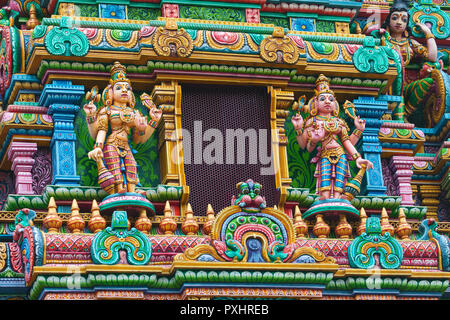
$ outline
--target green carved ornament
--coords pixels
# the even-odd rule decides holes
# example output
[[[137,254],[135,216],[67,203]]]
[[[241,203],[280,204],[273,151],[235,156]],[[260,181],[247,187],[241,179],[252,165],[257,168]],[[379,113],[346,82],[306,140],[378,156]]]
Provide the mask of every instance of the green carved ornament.
[[[395,239],[387,232],[383,235],[381,235],[381,228],[380,219],[376,217],[368,217],[366,224],[366,231],[356,238],[354,240],[349,246],[348,251],[349,264],[353,268],[369,269],[375,267],[376,262],[375,255],[378,254],[381,267],[387,269],[396,269],[400,267],[403,257],[403,252],[401,247],[397,240]]]
[[[450,35],[450,19],[447,13],[441,10],[439,6],[433,4],[426,1],[419,0],[419,3],[414,2],[413,6],[410,11],[410,17],[409,25],[412,31],[412,36],[420,38],[426,37],[425,36],[419,27],[416,26],[417,23],[420,23],[428,25],[431,31],[436,38],[442,40],[447,39]]]
[[[387,55],[385,51],[381,48],[375,48],[375,39],[370,36],[366,36],[363,41],[363,46],[356,51],[353,56],[353,63],[355,67],[359,72],[366,73],[374,73],[383,74],[387,71],[389,67],[389,63]]]
[[[44,42],[46,48],[49,53],[54,55],[73,56],[85,56],[88,52],[90,47],[88,39],[84,33],[77,29],[72,27],[71,20],[64,16],[61,20],[60,26],[55,26],[49,31],[45,37]]]
[[[149,263],[152,253],[152,249],[150,240],[146,235],[134,228],[127,230],[128,226],[127,215],[126,211],[116,211],[113,213],[111,226],[96,234],[92,242],[91,249],[91,258],[95,264],[101,264],[114,265],[119,263],[121,258],[123,259],[120,252],[126,253],[126,259],[130,265],[146,265]]]

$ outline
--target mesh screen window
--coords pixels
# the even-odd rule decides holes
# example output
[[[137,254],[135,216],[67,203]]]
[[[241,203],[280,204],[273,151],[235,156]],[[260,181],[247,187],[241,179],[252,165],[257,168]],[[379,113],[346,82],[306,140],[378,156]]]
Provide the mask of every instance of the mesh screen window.
[[[195,215],[205,215],[208,202],[212,205],[216,213],[231,204],[231,199],[233,195],[237,196],[236,183],[250,179],[263,185],[261,194],[266,198],[267,206],[273,206],[278,202],[273,171],[271,148],[270,115],[269,96],[265,87],[245,87],[202,85],[200,86],[182,85],[182,117],[184,165],[187,185],[191,188],[189,200]]]

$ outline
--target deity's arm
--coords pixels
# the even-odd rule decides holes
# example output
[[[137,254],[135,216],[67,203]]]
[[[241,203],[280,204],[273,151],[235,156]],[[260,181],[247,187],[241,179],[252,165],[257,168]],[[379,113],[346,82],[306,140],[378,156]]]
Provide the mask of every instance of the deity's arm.
[[[297,133],[297,141],[301,149],[305,149],[306,148],[308,152],[312,152],[314,149],[315,145],[311,148],[311,143],[308,143],[310,139],[311,133],[310,133],[312,121],[311,119],[308,119],[305,124],[303,128],[296,131]],[[308,150],[311,149],[312,149],[313,150]]]
[[[107,131],[108,122],[108,118],[105,107],[98,112],[98,113],[94,111],[95,112],[88,112],[92,110],[86,109],[85,108],[86,114],[86,119],[89,133],[92,138],[92,139],[96,140],[98,133],[102,128],[106,131]]]
[[[361,157],[361,156],[356,149],[352,143],[351,143],[350,139],[346,139],[348,140],[342,141],[342,144],[347,153],[352,156],[353,160],[356,160],[357,157]]]
[[[356,128],[349,137],[350,142],[355,146],[358,142],[363,132],[363,131],[360,130]]]
[[[413,39],[411,40],[412,48],[415,54],[417,54],[421,56],[425,59],[431,62],[436,62],[437,60],[437,55],[438,51],[436,43],[434,37],[427,37],[427,43],[426,47],[422,45],[415,40]]]
[[[307,130],[301,131],[302,130],[298,130],[296,138],[297,138],[297,141],[301,149],[305,149],[307,144],[308,138],[307,134]]]
[[[97,136],[96,136],[94,148],[97,147],[103,148],[104,143],[106,138],[107,131],[105,130],[98,130]]]

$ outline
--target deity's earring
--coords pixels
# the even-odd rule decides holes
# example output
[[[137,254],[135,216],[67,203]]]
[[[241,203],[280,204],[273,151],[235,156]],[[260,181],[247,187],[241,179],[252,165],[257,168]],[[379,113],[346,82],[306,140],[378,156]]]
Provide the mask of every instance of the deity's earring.
[[[317,100],[318,99],[314,98],[310,101],[309,105],[310,103],[310,112],[311,116],[315,116],[317,115],[317,111],[316,104]]]
[[[339,105],[337,101],[335,101],[335,107],[333,113],[334,116],[336,117],[340,116],[339,115],[340,108]]]
[[[106,106],[111,106],[112,104],[112,100],[111,98],[112,94],[111,86],[108,86],[103,90],[102,95],[103,104]]]
[[[407,30],[404,31],[404,35],[407,39],[409,36],[409,34]]]
[[[131,92],[131,96],[129,100],[129,104],[131,108],[135,108],[134,107],[136,103],[135,95]]]

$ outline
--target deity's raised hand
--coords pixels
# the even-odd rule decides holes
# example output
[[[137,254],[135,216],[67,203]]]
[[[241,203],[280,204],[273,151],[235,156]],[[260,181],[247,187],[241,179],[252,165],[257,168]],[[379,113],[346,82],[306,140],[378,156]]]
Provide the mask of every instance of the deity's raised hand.
[[[303,122],[304,122],[303,118],[300,113],[298,113],[290,119],[293,125],[295,130],[300,130],[303,126]]]
[[[429,27],[426,25],[422,23],[415,23],[417,24],[415,26],[419,27],[421,30],[425,35],[430,35],[428,34],[432,35],[432,33]]]
[[[366,122],[365,120],[359,118],[361,117],[357,116],[354,120],[354,124],[356,128],[357,129],[361,131],[364,131],[365,130]]]
[[[83,108],[87,116],[90,116],[96,113],[97,108],[93,102],[94,101],[90,101],[89,103],[84,105]]]
[[[159,121],[162,115],[162,110],[157,108],[156,105],[154,108],[150,109],[149,113],[151,117],[151,119],[157,122]]]

